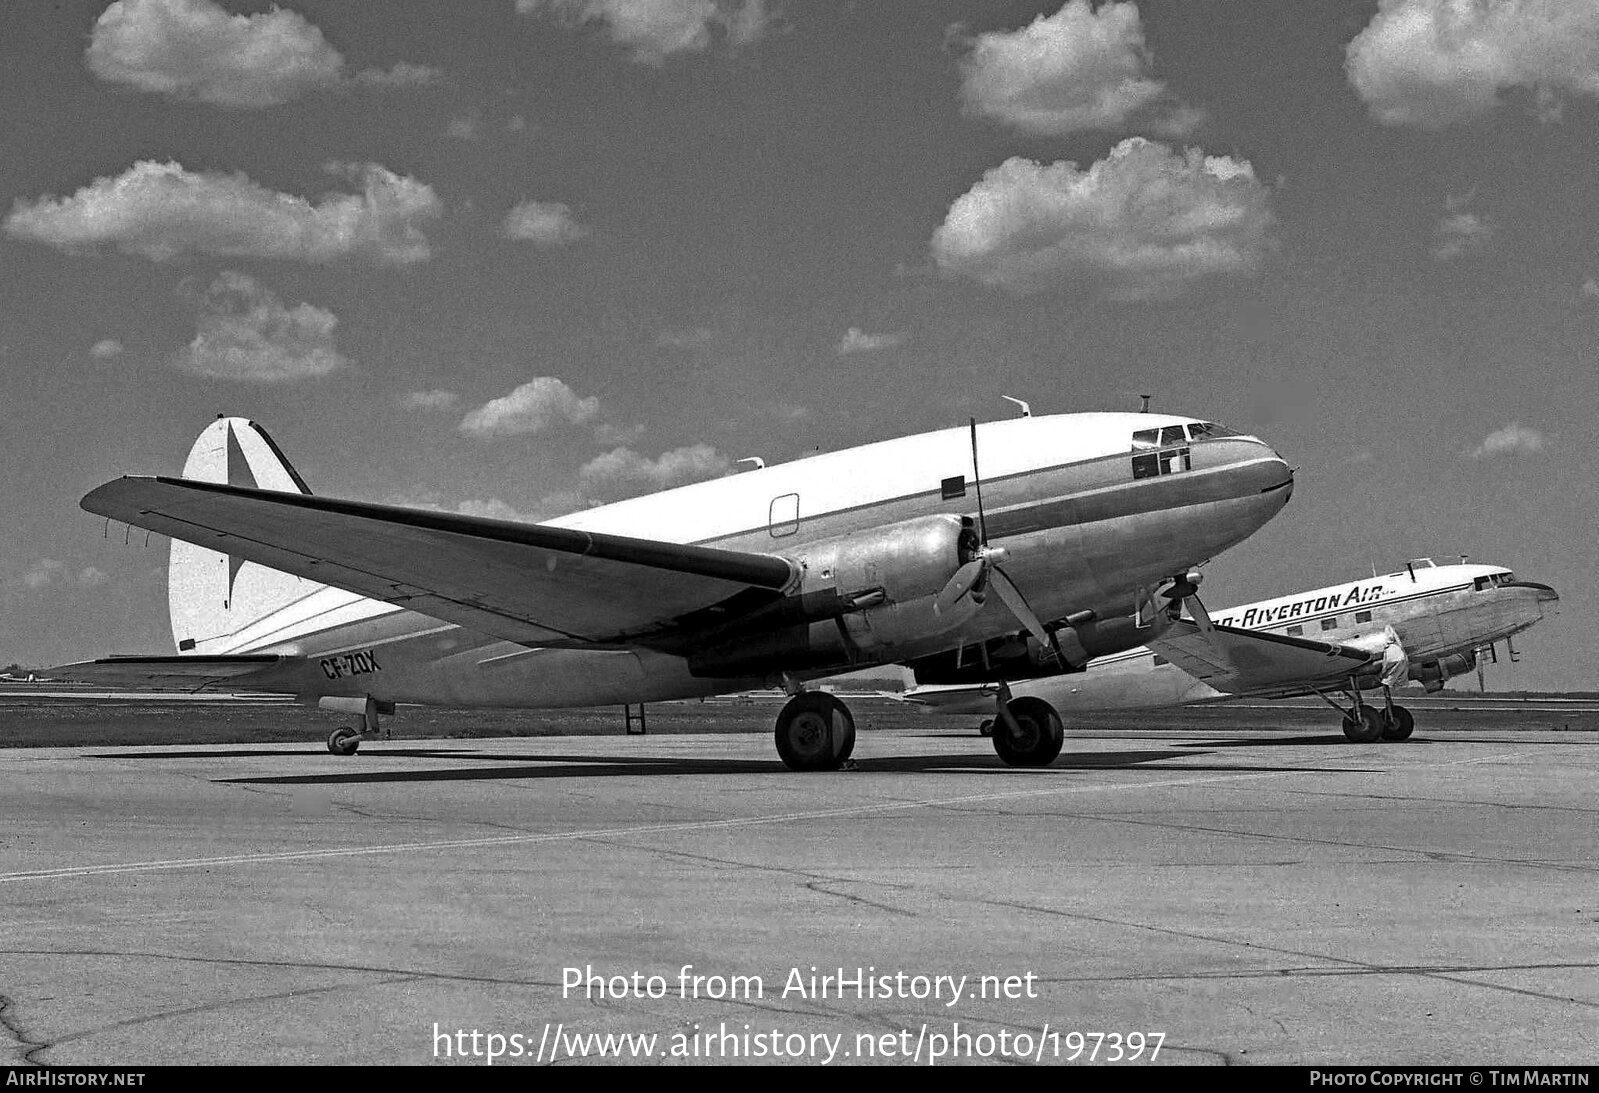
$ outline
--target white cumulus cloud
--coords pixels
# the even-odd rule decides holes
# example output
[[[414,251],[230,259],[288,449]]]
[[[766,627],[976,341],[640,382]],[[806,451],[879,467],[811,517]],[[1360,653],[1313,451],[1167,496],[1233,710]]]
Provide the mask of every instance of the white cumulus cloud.
[[[573,216],[569,206],[558,202],[542,202],[527,200],[516,204],[507,214],[502,224],[502,233],[508,238],[530,242],[540,247],[551,247],[565,245],[585,238],[591,234],[591,229],[579,223]]]
[[[408,409],[433,411],[451,409],[459,402],[460,396],[456,392],[440,389],[411,392],[401,397],[400,402],[403,407]]]
[[[1084,171],[1068,160],[1045,165],[1017,156],[998,166],[953,203],[930,243],[934,260],[944,272],[1022,294],[1075,284],[1111,299],[1132,300],[1174,296],[1193,280],[1214,274],[1250,272],[1258,268],[1268,243],[1269,190],[1257,180],[1250,163],[1225,156],[1206,156],[1198,148],[1181,151],[1140,138],[1128,138]]]
[[[1053,136],[1079,131],[1125,129],[1135,118],[1147,130],[1170,136],[1182,136],[1197,126],[1201,113],[1177,104],[1162,82],[1152,78],[1152,58],[1146,46],[1138,8],[1134,3],[1104,3],[1096,10],[1085,0],[1071,0],[1052,16],[1041,15],[1025,28],[976,35],[961,63],[963,102],[967,113],[987,117],[1026,134]]]
[[[346,366],[347,360],[334,348],[333,333],[337,320],[331,312],[305,303],[289,309],[274,293],[246,274],[224,270],[198,298],[198,333],[176,362],[185,370],[212,377],[269,383],[321,376]]]
[[[120,355],[124,350],[124,346],[118,340],[108,338],[96,342],[89,350],[91,356],[99,360],[108,360]]]
[[[40,242],[72,253],[107,246],[162,262],[187,253],[324,262],[357,256],[388,264],[414,263],[428,258],[431,250],[419,224],[442,214],[442,204],[430,186],[375,165],[330,165],[338,172],[357,176],[362,192],[328,194],[316,202],[263,188],[241,173],[191,172],[174,162],[139,161],[118,177],[101,177],[68,197],[16,201],[3,227],[13,237]]]
[[[1377,14],[1346,48],[1345,70],[1353,88],[1379,123],[1436,129],[1481,115],[1495,108],[1503,91],[1519,88],[1532,92],[1543,120],[1559,118],[1561,97],[1569,93],[1599,98],[1599,4],[1591,0],[1381,0]]]
[[[851,327],[845,333],[835,348],[836,354],[841,356],[859,353],[870,352],[897,347],[905,341],[905,335],[901,333],[869,334],[856,327]]]
[[[732,469],[731,460],[704,443],[670,450],[653,459],[644,456],[628,447],[619,447],[594,458],[580,468],[579,477],[583,493],[599,496],[610,496],[655,491],[724,475]]]
[[[1445,216],[1437,223],[1432,254],[1439,261],[1450,261],[1483,250],[1487,245],[1496,230],[1493,221],[1482,215],[1464,211],[1458,211]]]
[[[603,25],[612,40],[630,49],[635,62],[661,65],[670,55],[704,51],[718,39],[733,47],[750,45],[766,32],[771,20],[764,0],[516,0],[516,10],[523,14],[551,14],[572,24],[595,23]]]
[[[96,20],[84,59],[98,78],[142,91],[232,108],[253,109],[278,105],[311,92],[336,88],[351,80],[363,86],[386,87],[431,82],[438,71],[406,62],[387,70],[367,70],[347,78],[344,58],[303,15],[278,7],[255,14],[232,14],[211,0],[116,0]]]
[[[1478,459],[1501,455],[1538,452],[1544,448],[1547,442],[1546,436],[1537,430],[1514,422],[1492,432],[1477,446],[1467,453],[1468,457]]]
[[[507,395],[491,400],[465,416],[459,426],[459,431],[466,435],[482,438],[537,433],[559,419],[574,424],[584,424],[599,413],[599,400],[595,397],[582,398],[557,377],[537,377],[516,388]]]
[[[74,573],[65,563],[55,559],[45,558],[33,564],[22,574],[21,583],[30,590],[39,590],[55,587],[65,587],[92,588],[106,583],[109,579],[107,574],[92,565]]]

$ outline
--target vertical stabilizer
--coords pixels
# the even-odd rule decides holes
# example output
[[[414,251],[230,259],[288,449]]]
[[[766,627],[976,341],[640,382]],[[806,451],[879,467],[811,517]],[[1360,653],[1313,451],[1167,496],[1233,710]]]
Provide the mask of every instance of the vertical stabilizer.
[[[174,538],[171,543],[169,570],[169,606],[174,638],[180,652],[215,653],[239,652],[244,630],[309,596],[324,586]],[[187,479],[303,494],[311,492],[263,428],[245,418],[219,417],[200,434],[190,451],[181,474]]]

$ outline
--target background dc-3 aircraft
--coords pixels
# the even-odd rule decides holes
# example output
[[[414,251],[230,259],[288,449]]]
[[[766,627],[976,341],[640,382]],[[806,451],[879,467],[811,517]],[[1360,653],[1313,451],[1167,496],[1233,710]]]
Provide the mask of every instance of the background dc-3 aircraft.
[[[1557,609],[1558,595],[1547,585],[1518,580],[1504,567],[1472,564],[1437,566],[1429,559],[1410,561],[1402,571],[1220,611],[1211,621],[1200,606],[1193,620],[1181,619],[1144,646],[1095,660],[1083,673],[1053,675],[1012,683],[1013,701],[1041,701],[1061,712],[1153,707],[1253,697],[1290,697],[1317,693],[1342,713],[1345,736],[1358,743],[1409,738],[1415,724],[1410,710],[1393,702],[1391,688],[1412,680],[1435,692],[1450,678],[1473,669],[1480,653],[1526,629]],[[993,685],[932,684],[907,691],[904,698],[946,713],[981,713],[993,708]],[[952,662],[948,655],[928,659],[918,666],[918,681],[950,677]],[[1034,646],[1016,660],[1059,672],[1055,665],[1043,666]],[[1381,688],[1382,706],[1365,705],[1361,689]],[[1350,701],[1346,711],[1326,696],[1341,689]]]
[[[1077,665],[1146,640],[1151,618],[1167,626],[1184,599],[1195,605],[1196,566],[1259,529],[1291,496],[1293,472],[1264,442],[1203,421],[1163,414],[1091,413],[1021,418],[933,432],[816,456],[591,509],[537,526],[314,496],[265,432],[246,418],[218,418],[196,440],[180,477],[121,477],[82,498],[88,511],[172,537],[168,595],[177,657],[116,657],[60,669],[73,678],[287,693],[361,718],[330,736],[329,749],[348,755],[397,703],[544,708],[670,700],[779,684],[794,695],[776,720],[776,746],[793,769],[837,769],[854,747],[854,722],[842,703],[802,681],[1003,638],[1024,628],[1062,660]],[[1000,695],[994,747],[1012,765],[1045,765],[1061,750],[1061,721],[1022,704],[1014,716]]]

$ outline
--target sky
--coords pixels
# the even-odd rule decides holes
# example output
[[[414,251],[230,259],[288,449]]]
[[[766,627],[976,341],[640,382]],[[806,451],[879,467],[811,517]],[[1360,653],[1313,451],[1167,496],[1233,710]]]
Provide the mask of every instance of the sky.
[[[1595,689],[1599,642],[1582,621],[1599,609],[1599,444],[1585,437],[1599,409],[1599,170],[1599,6],[1588,0],[1147,0],[1143,3],[757,0],[528,0],[251,3],[233,0],[24,1],[0,38],[0,496],[0,663],[51,664],[120,652],[168,652],[164,541],[82,513],[77,499],[120,473],[177,473],[194,436],[220,412],[263,423],[316,493],[529,521],[731,471],[743,456],[776,461],[1016,413],[1008,394],[1044,413],[1156,407],[1260,434],[1299,469],[1294,500],[1269,526],[1206,566],[1205,599],[1215,608],[1390,571],[1415,557],[1503,564],[1562,593],[1561,614],[1517,639],[1524,659],[1487,668],[1490,689]]]

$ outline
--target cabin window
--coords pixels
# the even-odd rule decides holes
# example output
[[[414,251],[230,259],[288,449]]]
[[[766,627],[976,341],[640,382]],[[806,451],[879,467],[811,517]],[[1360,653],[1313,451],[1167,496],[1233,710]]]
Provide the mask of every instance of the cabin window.
[[[941,496],[943,500],[949,500],[964,497],[966,493],[966,481],[964,475],[958,475],[941,480]]]
[[[769,506],[769,533],[773,538],[796,534],[799,527],[799,496],[796,492],[775,497]]]
[[[1336,616],[1328,618],[1321,619],[1321,630],[1326,631],[1336,629],[1338,624],[1338,618]]]
[[[1294,625],[1287,628],[1287,634],[1291,636],[1302,636],[1303,632],[1303,625]]]
[[[1372,619],[1372,613],[1369,611],[1356,612],[1355,619],[1355,623],[1369,623]]]

